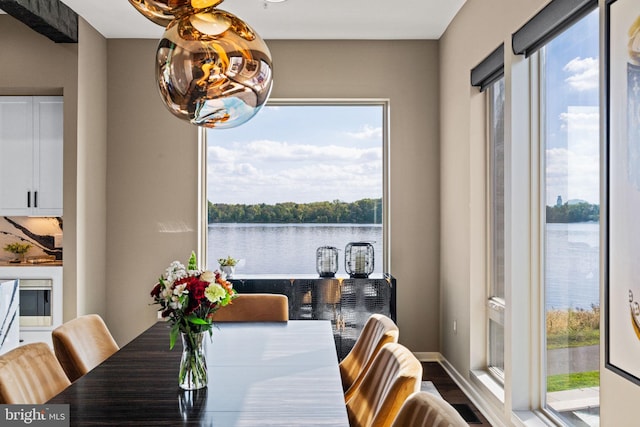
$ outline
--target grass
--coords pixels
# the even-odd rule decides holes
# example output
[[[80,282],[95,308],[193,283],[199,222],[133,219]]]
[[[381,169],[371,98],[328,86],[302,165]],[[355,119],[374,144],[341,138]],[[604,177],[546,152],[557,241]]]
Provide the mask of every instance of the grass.
[[[547,348],[550,349],[598,345],[600,340],[600,308],[597,306],[593,306],[590,310],[579,309],[557,310],[551,310],[547,312],[546,320]]]
[[[554,375],[547,377],[547,392],[552,392],[575,389],[582,388],[595,387],[599,386],[599,371],[588,371],[584,372],[563,374]]]
[[[592,306],[590,310],[579,309],[557,310],[551,310],[547,312],[546,317],[547,349],[552,349],[599,345],[600,339],[600,307]],[[551,392],[599,386],[599,371],[586,371],[588,372],[564,373],[547,377],[547,391]]]

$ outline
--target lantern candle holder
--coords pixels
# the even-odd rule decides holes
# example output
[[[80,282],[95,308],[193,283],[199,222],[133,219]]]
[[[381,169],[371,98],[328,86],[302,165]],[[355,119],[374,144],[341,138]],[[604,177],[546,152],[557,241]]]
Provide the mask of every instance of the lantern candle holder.
[[[373,245],[367,242],[353,242],[347,244],[345,250],[345,269],[351,278],[368,278],[374,269],[374,250]]]
[[[320,277],[334,277],[338,269],[338,249],[334,247],[330,246],[324,246],[318,248],[316,252],[316,269]]]

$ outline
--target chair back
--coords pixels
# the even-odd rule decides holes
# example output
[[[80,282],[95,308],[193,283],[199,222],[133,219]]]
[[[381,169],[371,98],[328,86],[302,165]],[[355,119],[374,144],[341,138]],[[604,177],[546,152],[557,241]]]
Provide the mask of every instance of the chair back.
[[[119,350],[118,346],[101,317],[95,313],[78,317],[67,322],[52,331],[52,338],[55,354],[67,375],[72,382],[84,375]]]
[[[419,391],[423,372],[421,363],[407,348],[397,343],[389,343],[382,346],[360,384],[346,404],[351,427],[390,427],[404,402],[412,393]]]
[[[362,331],[351,350],[340,363],[339,365],[343,388],[345,392],[345,401],[348,401],[366,373],[375,357],[383,345],[391,342],[398,343],[399,330],[395,323],[389,317],[379,314],[372,314],[366,322]]]
[[[44,343],[31,343],[16,348],[0,356],[0,404],[43,404],[69,386],[70,382],[49,346]]]
[[[391,427],[466,427],[469,425],[456,410],[453,406],[439,396],[426,392],[418,392],[413,394],[405,401]]]
[[[222,307],[215,312],[213,316],[213,322],[286,322],[289,320],[288,299],[286,295],[278,294],[239,294],[229,305]]]

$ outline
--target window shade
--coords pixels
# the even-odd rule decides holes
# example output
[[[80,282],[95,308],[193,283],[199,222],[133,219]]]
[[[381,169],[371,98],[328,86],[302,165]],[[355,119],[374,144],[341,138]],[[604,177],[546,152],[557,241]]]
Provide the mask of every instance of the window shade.
[[[471,85],[480,88],[480,91],[484,91],[489,85],[501,78],[504,74],[504,44],[502,44],[488,56],[479,64],[471,70]]]
[[[575,22],[599,6],[597,0],[552,0],[530,20],[512,35],[512,46],[514,54],[523,54],[528,57],[558,34]]]

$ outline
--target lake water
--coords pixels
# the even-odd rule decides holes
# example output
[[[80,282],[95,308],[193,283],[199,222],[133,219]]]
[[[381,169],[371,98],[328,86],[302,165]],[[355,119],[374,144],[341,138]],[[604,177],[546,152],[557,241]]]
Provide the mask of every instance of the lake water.
[[[339,249],[339,274],[346,274],[344,266],[344,249],[348,242],[367,241],[373,244],[375,257],[374,272],[382,273],[382,225],[312,224],[210,224],[208,231],[208,266],[217,266],[217,259],[230,255],[241,260],[236,270],[236,275],[251,274],[316,274],[315,255],[319,246],[333,246]],[[575,223],[571,224],[547,224],[546,305],[547,309],[579,308],[590,309],[592,305],[599,305],[599,225],[595,223]]]
[[[241,260],[236,269],[236,275],[249,274],[316,274],[316,249],[322,246],[332,246],[339,249],[339,265],[338,274],[346,274],[344,266],[344,249],[349,242],[370,242],[374,248],[374,273],[382,273],[382,225],[327,224],[210,224],[208,230],[208,266],[217,266],[217,259],[230,255]]]
[[[572,223],[570,224],[546,224],[547,231],[546,238],[546,265],[545,269],[547,309],[568,307],[590,309],[592,305],[599,306],[599,223]]]

